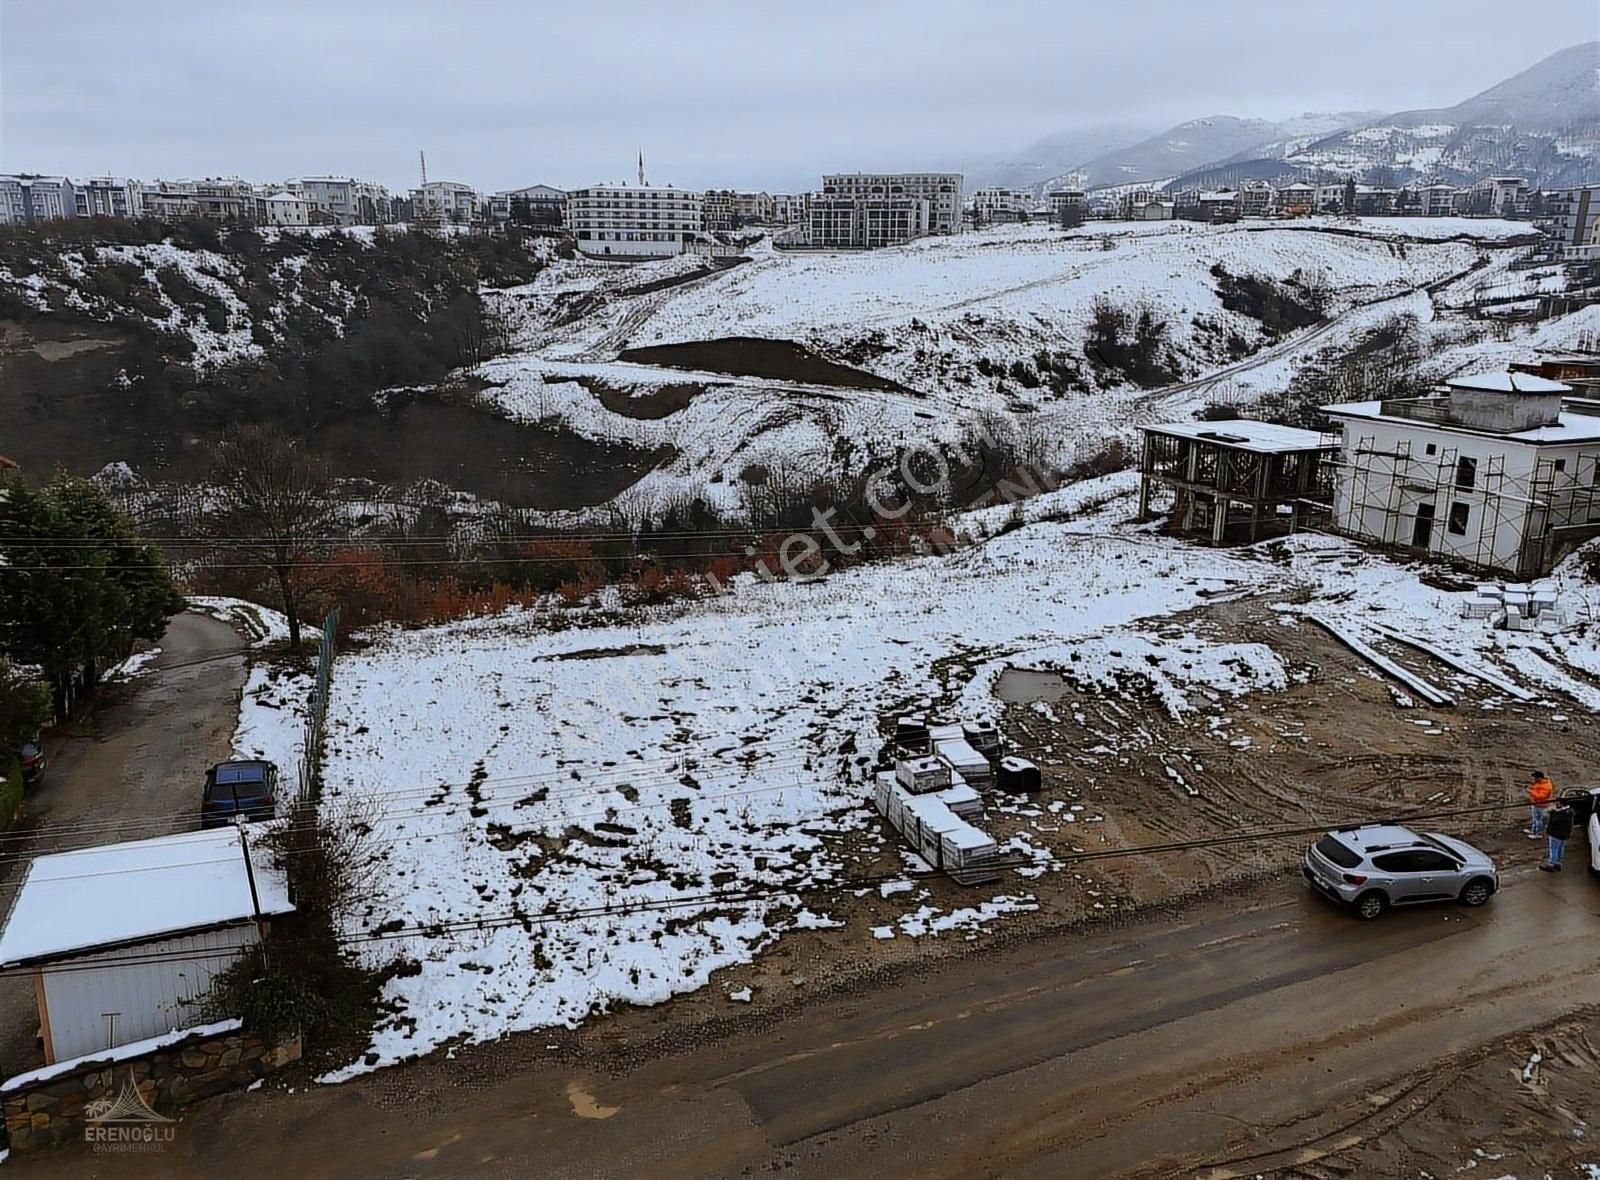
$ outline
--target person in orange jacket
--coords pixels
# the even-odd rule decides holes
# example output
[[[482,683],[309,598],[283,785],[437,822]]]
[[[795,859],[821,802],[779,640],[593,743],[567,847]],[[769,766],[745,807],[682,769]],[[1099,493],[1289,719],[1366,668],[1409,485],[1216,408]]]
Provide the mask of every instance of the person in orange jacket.
[[[1554,788],[1552,780],[1542,771],[1535,771],[1527,788],[1527,797],[1530,807],[1530,826],[1524,831],[1532,839],[1543,838],[1548,813],[1554,799]]]

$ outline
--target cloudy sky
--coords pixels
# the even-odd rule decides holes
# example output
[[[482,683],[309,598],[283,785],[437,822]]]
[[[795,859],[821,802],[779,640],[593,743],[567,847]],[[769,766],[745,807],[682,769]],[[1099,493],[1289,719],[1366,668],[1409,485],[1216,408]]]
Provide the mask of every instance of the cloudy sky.
[[[427,148],[430,175],[494,190],[542,181],[567,186],[631,176],[635,150],[643,144],[653,181],[685,185],[809,189],[822,169],[969,165],[1012,156],[1050,132],[1111,120],[1158,127],[1213,112],[1276,118],[1312,111],[1450,105],[1567,45],[1596,37],[1596,0],[1343,0],[1325,5],[1283,0],[1144,0],[1126,4],[1024,0],[804,0],[798,3],[631,0],[256,0],[122,4],[104,0],[0,0],[0,170],[154,176],[356,174],[403,188],[415,183],[418,148]]]

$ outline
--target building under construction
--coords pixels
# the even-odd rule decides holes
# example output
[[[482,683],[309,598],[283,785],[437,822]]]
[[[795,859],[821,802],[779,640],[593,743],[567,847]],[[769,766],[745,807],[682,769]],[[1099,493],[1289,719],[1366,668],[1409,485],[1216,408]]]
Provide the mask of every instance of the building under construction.
[[[1522,578],[1543,574],[1579,543],[1600,534],[1600,419],[1592,402],[1573,399],[1568,384],[1514,371],[1453,379],[1431,396],[1334,405],[1322,409],[1342,425],[1342,441],[1331,466],[1334,528],[1349,535]]]
[[[1338,450],[1337,439],[1316,432],[1265,422],[1240,419],[1215,422],[1180,422],[1143,427],[1139,516],[1145,520],[1153,514],[1157,494],[1170,493],[1170,505],[1162,508],[1175,531],[1208,536],[1214,543],[1255,540],[1294,529],[1303,504],[1326,499],[1325,464]]]

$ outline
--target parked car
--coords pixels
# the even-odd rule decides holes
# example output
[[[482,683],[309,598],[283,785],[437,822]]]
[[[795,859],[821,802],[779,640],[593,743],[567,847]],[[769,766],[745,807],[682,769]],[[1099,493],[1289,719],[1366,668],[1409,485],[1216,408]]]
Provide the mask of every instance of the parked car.
[[[1437,901],[1457,901],[1470,906],[1483,906],[1498,889],[1497,871],[1491,858],[1467,843],[1439,833],[1419,833],[1402,826],[1374,824],[1333,830],[1319,839],[1306,852],[1302,871],[1308,882],[1324,896],[1352,907],[1357,915],[1368,920],[1381,916],[1389,907]]]
[[[1567,791],[1562,797],[1574,810],[1574,832],[1583,834],[1588,856],[1588,865],[1591,874],[1600,879],[1600,786]]]
[[[19,753],[24,788],[32,788],[42,781],[46,768],[46,759],[42,741],[37,735],[32,739],[24,742]]]
[[[275,815],[278,785],[278,772],[274,763],[263,760],[238,760],[216,764],[207,771],[201,814],[201,828],[225,826],[241,817],[247,821],[271,819]]]

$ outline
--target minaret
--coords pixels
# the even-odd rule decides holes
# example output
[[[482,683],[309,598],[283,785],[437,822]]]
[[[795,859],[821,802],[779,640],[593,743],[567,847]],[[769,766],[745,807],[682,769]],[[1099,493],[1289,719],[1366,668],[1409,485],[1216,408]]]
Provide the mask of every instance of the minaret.
[[[638,157],[638,169],[637,174],[639,187],[645,187],[645,169],[643,151],[640,147]]]

